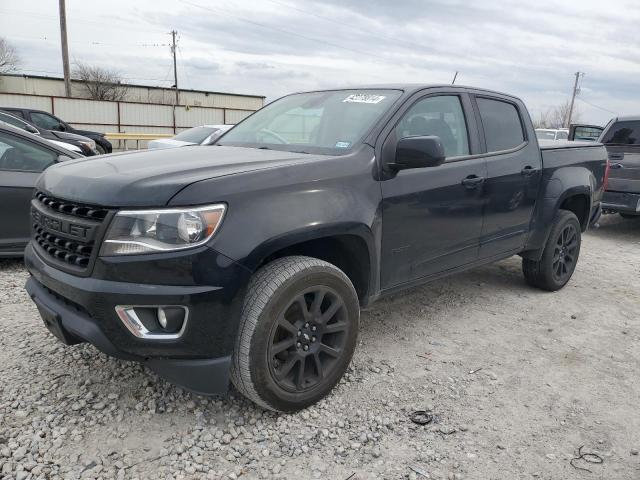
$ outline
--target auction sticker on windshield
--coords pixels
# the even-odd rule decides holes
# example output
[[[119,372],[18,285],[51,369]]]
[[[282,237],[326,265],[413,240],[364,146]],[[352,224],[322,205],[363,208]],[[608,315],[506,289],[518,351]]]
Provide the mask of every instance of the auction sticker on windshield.
[[[361,103],[376,104],[380,102],[386,98],[385,96],[372,94],[351,94],[343,100],[343,103]]]

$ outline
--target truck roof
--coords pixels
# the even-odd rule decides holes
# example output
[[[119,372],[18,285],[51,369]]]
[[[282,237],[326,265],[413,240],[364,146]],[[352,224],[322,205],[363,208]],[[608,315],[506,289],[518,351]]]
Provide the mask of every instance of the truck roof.
[[[441,88],[465,90],[472,90],[478,92],[484,92],[488,94],[496,94],[509,97],[520,101],[520,98],[513,95],[502,92],[470,86],[445,84],[431,84],[409,83],[391,83],[389,84],[379,84],[357,85],[343,86],[332,88],[323,88],[315,90],[300,91],[295,93],[303,93],[317,91],[351,90],[368,89],[390,89],[401,90],[409,94],[422,90],[432,88]]]

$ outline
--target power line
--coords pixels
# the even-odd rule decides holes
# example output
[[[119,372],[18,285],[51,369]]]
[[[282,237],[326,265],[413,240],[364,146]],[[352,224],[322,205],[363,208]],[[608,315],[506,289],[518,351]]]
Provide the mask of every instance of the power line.
[[[74,44],[78,44],[96,46],[123,47],[164,47],[171,46],[171,43],[135,43],[131,44],[119,43],[108,43],[96,41],[69,41],[68,43]],[[56,41],[45,36],[41,37],[31,37],[15,35],[12,35],[12,38],[18,38],[28,40],[34,40],[45,41],[51,43],[57,43]]]
[[[180,2],[199,8],[217,13],[222,12],[238,20],[263,28],[272,30],[301,38],[330,46],[360,54],[369,57],[374,58],[371,53],[348,47],[323,40],[276,27],[251,20],[236,15],[226,10],[217,10],[185,0],[179,0]]]
[[[605,111],[614,115],[617,115],[618,113],[607,109],[603,107],[599,106],[584,99],[579,96],[575,97],[582,102],[583,102],[591,106],[599,109]]]
[[[289,4],[285,2],[281,2],[277,0],[266,0],[272,3],[287,7],[288,8],[337,25],[348,27],[351,32],[356,28],[363,35],[378,39],[385,39],[390,40],[399,44],[402,44],[414,50],[417,48],[429,50],[434,48],[431,46],[427,46],[415,43],[416,42],[409,42],[400,38],[392,36],[376,30],[375,34],[346,22],[342,22],[329,17],[326,17]]]
[[[380,60],[374,56],[371,52],[367,52],[337,44],[320,39],[300,34],[284,29],[268,25],[241,17],[232,13],[227,10],[217,10],[185,0],[177,0],[182,3],[219,14],[226,14],[226,15],[241,21],[247,23],[266,29],[275,31],[307,40],[327,45],[336,48],[357,53],[366,56],[370,62],[388,67],[390,63]],[[373,73],[368,73],[367,78],[376,78],[382,81],[387,81],[387,78]],[[275,62],[279,63],[283,62]]]
[[[186,77],[189,82],[189,83],[193,85],[191,78],[188,73],[186,66],[186,61],[183,52],[182,48],[178,45],[177,44],[178,53],[180,57],[183,66],[182,71],[184,72],[184,76]]]
[[[82,22],[82,24],[90,24],[97,25],[109,30],[118,29],[131,31],[131,26],[127,27],[107,22],[101,22],[93,20],[90,20],[86,18],[73,16],[73,20],[78,20]],[[53,19],[57,21],[58,17],[53,15],[48,15],[37,12],[19,11],[12,11],[0,10],[0,14],[6,15],[25,16],[29,18]],[[150,31],[152,30],[141,31],[136,23],[136,33],[151,33],[161,35],[165,33],[158,30]]]

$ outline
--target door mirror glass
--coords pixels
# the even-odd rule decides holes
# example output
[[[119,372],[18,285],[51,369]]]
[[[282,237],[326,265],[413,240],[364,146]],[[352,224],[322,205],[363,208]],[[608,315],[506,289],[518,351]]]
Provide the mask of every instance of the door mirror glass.
[[[442,164],[445,160],[445,151],[440,138],[436,136],[414,136],[412,137],[406,137],[399,140],[396,149],[395,163],[389,166],[396,170],[430,167],[434,167]]]

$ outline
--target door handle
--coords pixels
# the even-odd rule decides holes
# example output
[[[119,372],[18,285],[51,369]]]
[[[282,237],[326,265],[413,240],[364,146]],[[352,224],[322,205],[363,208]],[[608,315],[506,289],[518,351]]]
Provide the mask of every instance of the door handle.
[[[609,160],[612,161],[619,161],[624,159],[624,153],[612,153],[610,154],[609,155]]]
[[[486,178],[475,175],[471,175],[462,180],[462,184],[465,188],[470,189],[474,189],[481,185],[484,181],[485,179]]]
[[[621,169],[623,168],[623,164],[619,163],[613,163],[609,165],[610,170],[611,169]]]
[[[521,174],[524,176],[530,176],[537,172],[539,170],[536,168],[534,168],[530,166],[526,166],[521,170]]]

